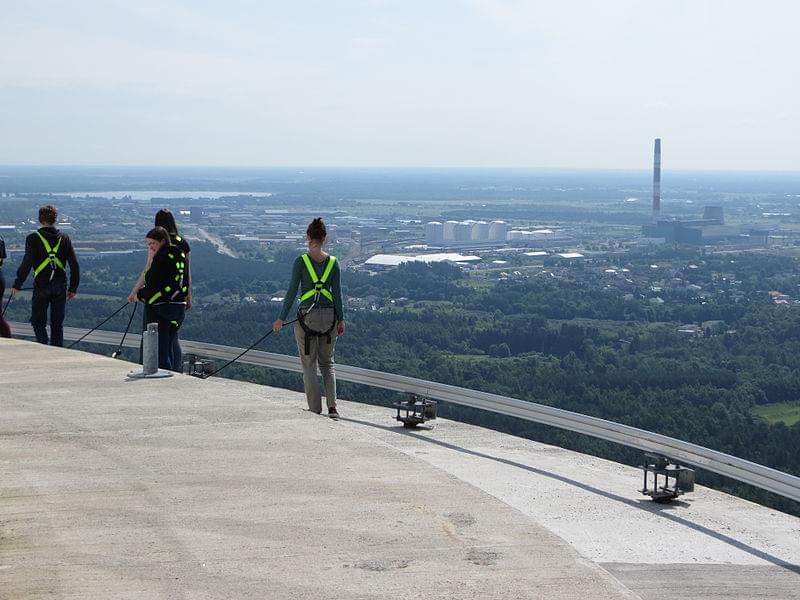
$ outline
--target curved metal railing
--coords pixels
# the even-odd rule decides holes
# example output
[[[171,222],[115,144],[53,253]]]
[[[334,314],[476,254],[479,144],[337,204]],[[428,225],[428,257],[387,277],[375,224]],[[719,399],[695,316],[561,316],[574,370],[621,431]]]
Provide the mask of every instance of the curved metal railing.
[[[421,379],[340,364],[336,364],[337,379],[400,392],[411,393],[431,398],[552,426],[669,457],[674,461],[702,468],[800,502],[800,478],[759,464],[694,444],[625,425],[552,407],[499,395]],[[302,372],[302,367],[298,357],[253,350],[240,358],[239,362],[252,365]],[[182,348],[185,352],[222,360],[229,360],[241,352],[240,348],[181,339]],[[119,345],[120,333],[97,330],[83,340],[89,343]],[[65,339],[74,340],[86,334],[87,330],[68,327],[64,329]],[[14,331],[32,337],[32,330],[28,324],[12,323]],[[126,347],[139,348],[140,335],[129,334],[125,342]]]

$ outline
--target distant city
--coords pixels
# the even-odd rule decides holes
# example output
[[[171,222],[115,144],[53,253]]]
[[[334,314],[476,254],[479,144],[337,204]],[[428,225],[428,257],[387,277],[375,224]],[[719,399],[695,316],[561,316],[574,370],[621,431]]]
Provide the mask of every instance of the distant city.
[[[794,255],[800,240],[800,176],[788,174],[663,173],[669,184],[662,199],[661,140],[656,140],[651,183],[645,172],[602,172],[494,170],[265,170],[136,169],[0,168],[0,234],[5,238],[12,262],[22,254],[24,237],[36,227],[35,208],[43,203],[55,203],[61,210],[58,227],[72,235],[79,258],[86,259],[143,251],[142,237],[158,208],[171,208],[189,241],[212,243],[220,254],[269,260],[276,250],[302,248],[307,221],[322,215],[329,225],[331,243],[348,269],[378,272],[412,261],[453,263],[470,270],[482,270],[497,279],[535,274],[535,268],[586,261],[602,267],[612,255],[617,263],[626,253],[643,248],[691,246],[716,250],[769,251]]]

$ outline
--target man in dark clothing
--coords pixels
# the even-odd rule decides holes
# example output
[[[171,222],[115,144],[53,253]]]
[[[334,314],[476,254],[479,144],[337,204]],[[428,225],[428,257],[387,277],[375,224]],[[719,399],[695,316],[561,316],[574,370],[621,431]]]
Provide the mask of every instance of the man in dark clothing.
[[[5,281],[2,269],[2,266],[6,257],[5,244],[1,237],[0,240],[0,337],[11,338],[11,329],[4,317],[5,305],[4,307],[5,293]]]
[[[11,292],[13,297],[20,290],[32,268],[34,272],[34,286],[32,298],[32,313],[30,321],[38,342],[55,346],[63,346],[63,325],[66,301],[72,299],[76,296],[80,275],[79,266],[69,237],[63,234],[54,226],[57,219],[57,209],[50,205],[39,209],[39,221],[42,227],[27,237],[25,253]],[[49,341],[46,327],[48,306],[50,310],[50,337]],[[65,267],[68,263],[70,271],[69,286],[67,284]]]

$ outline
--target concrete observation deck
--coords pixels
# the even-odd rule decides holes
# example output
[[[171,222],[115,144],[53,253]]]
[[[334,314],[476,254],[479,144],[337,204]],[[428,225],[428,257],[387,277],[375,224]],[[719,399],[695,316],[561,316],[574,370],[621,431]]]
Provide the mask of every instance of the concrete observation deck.
[[[339,422],[307,412],[303,394],[222,379],[202,380],[184,376],[146,381],[125,379],[131,363],[14,340],[0,340],[0,599],[59,598],[232,598],[307,599],[450,598],[511,599],[800,598],[800,519],[701,487],[672,505],[657,505],[639,494],[641,471],[607,461],[459,423],[437,420],[431,429],[404,430],[389,409],[341,401]]]

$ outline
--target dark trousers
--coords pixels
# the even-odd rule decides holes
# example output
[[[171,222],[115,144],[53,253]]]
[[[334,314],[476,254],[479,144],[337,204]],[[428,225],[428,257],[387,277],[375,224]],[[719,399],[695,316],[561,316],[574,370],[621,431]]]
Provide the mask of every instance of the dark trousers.
[[[0,269],[0,337],[11,338],[11,332],[9,324],[2,315],[5,308],[5,282],[2,269]]]
[[[184,318],[185,306],[181,304],[146,305],[144,321],[145,319],[144,330],[148,323],[158,323],[158,356],[159,368],[176,371],[182,371],[182,364],[176,361],[174,354],[175,347],[180,348],[178,341],[178,330]]]
[[[50,344],[54,346],[63,346],[63,324],[65,315],[66,295],[66,288],[63,283],[55,284],[51,283],[45,286],[35,286],[32,297],[30,322],[34,330],[37,342],[44,344]],[[48,317],[48,307],[50,311],[50,335],[49,340],[46,328]]]
[[[178,332],[177,327],[172,343],[171,352],[172,370],[179,372],[182,372],[182,350],[179,339]]]

